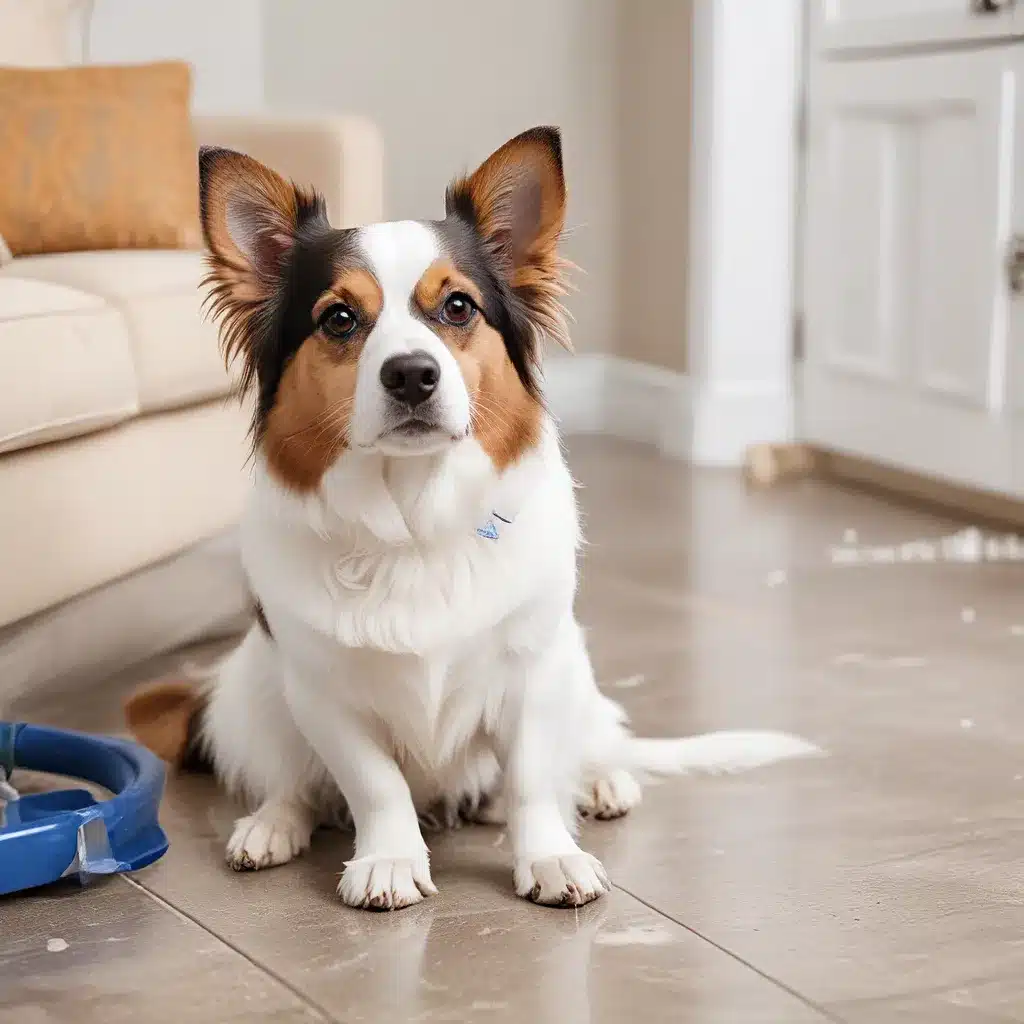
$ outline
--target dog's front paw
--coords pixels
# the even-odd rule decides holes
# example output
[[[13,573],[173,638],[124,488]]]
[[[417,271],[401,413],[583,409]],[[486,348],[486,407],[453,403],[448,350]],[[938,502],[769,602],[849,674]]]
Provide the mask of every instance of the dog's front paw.
[[[310,815],[303,809],[281,806],[270,808],[265,806],[254,814],[237,820],[226,849],[226,861],[235,871],[254,871],[286,863],[309,847],[312,830]]]
[[[576,853],[537,860],[517,859],[513,876],[517,894],[536,903],[553,906],[579,907],[595,900],[610,890],[611,886],[603,865],[593,856],[581,851]]]
[[[578,808],[582,816],[595,818],[599,820],[610,820],[624,816],[642,800],[642,788],[629,772],[622,770],[612,771],[607,777],[595,780],[591,783],[578,803]]]
[[[338,894],[347,905],[358,908],[383,911],[396,910],[421,902],[425,897],[436,895],[438,891],[431,880],[428,857],[426,852],[419,856],[403,859],[367,856],[348,862],[339,882]]]

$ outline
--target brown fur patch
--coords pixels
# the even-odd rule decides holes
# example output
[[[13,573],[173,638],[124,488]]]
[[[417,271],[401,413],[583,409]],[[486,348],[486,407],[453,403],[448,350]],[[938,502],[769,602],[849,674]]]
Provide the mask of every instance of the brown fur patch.
[[[317,488],[324,473],[346,447],[349,422],[354,403],[358,360],[363,344],[383,306],[383,294],[375,277],[363,268],[345,268],[338,273],[329,290],[321,295],[310,313],[314,322],[335,303],[350,306],[359,316],[359,327],[351,338],[338,342],[316,332],[304,341],[282,374],[274,404],[267,417],[262,444],[269,467],[278,479],[293,490],[307,492]]]
[[[364,321],[374,322],[379,315],[383,305],[383,293],[375,277],[368,271],[361,268],[347,268],[339,273],[329,289],[317,301],[312,310],[312,318],[315,322],[332,304],[341,303],[349,306],[361,314]]]
[[[263,441],[263,449],[269,468],[282,484],[298,492],[309,492],[317,488],[325,471],[347,447],[348,427],[354,403],[358,360],[365,339],[366,327],[361,326],[355,337],[340,344],[323,337],[319,332],[312,335],[301,345],[282,375],[275,403],[267,417]]]
[[[478,287],[470,278],[458,271],[450,260],[438,259],[423,273],[414,290],[415,301],[424,314],[432,318],[431,327],[455,356],[472,403],[472,432],[500,473],[539,440],[542,418],[541,402],[529,393],[516,371],[500,333],[488,324],[480,311],[476,313],[473,321],[464,327],[452,326],[432,319],[448,296],[456,292],[466,293],[479,306],[483,302]]]
[[[459,272],[451,261],[441,257],[428,267],[416,285],[414,296],[417,304],[423,311],[431,313],[437,310],[448,296],[455,292],[461,292],[469,296],[480,307],[483,303],[483,299],[477,286],[469,277]]]
[[[526,390],[509,357],[500,334],[478,314],[474,323],[468,329],[446,328],[441,335],[457,360],[472,401],[472,431],[475,438],[490,458],[497,471],[501,472],[520,458],[522,454],[537,443],[540,437],[543,410],[540,402]]]
[[[136,739],[163,760],[177,767],[188,767],[196,758],[196,738],[202,712],[206,705],[206,698],[192,682],[178,680],[166,680],[149,684],[139,688],[125,701],[124,710],[129,729]]]

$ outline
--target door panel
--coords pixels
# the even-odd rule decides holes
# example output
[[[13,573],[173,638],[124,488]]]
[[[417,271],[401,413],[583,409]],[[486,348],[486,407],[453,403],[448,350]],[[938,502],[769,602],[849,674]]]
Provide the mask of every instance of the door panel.
[[[810,87],[807,218],[804,278],[806,353],[802,383],[801,429],[806,440],[910,469],[998,490],[1010,487],[1009,428],[997,411],[1007,366],[1009,301],[1004,262],[1011,228],[1018,46],[990,50],[813,65]]]
[[[1021,30],[1021,16],[1012,0],[992,0],[997,10],[987,10],[982,0],[812,0],[811,15],[812,42],[816,49],[835,50],[933,45],[943,43],[1008,37]]]
[[[900,210],[898,203],[901,137],[898,124],[875,117],[864,117],[852,112],[840,131],[831,132],[827,144],[828,173],[832,180],[843,183],[844,195],[832,210],[834,237],[834,272],[843,276],[844,288],[833,290],[834,305],[828,314],[825,356],[830,365],[856,373],[892,380],[898,373],[897,314],[891,289],[906,255],[900,250],[903,237],[895,220]]]
[[[987,97],[978,102],[973,100],[938,102],[914,123],[910,177],[917,190],[917,222],[913,227],[918,265],[908,281],[918,292],[913,298],[918,315],[915,332],[920,386],[984,408],[988,395],[990,360],[979,357],[986,329],[1005,332],[1004,324],[993,324],[993,291],[1000,291],[998,259],[993,231],[1006,237],[1005,215],[1001,215],[994,195],[980,196],[1006,187],[998,181],[999,166],[992,167],[994,141],[1000,163],[1013,158],[1008,151],[1000,158],[998,151],[998,112],[988,108]]]

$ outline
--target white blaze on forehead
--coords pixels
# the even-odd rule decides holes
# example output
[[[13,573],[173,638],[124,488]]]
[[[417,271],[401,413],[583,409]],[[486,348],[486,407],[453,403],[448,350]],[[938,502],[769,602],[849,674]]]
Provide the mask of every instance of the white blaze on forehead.
[[[379,284],[383,299],[382,308],[366,340],[359,358],[354,406],[349,425],[349,440],[356,447],[392,444],[382,440],[394,424],[394,405],[380,383],[382,365],[392,356],[415,351],[425,352],[437,360],[439,379],[431,402],[442,432],[451,438],[465,436],[470,429],[471,407],[469,395],[457,361],[428,320],[414,309],[415,288],[428,269],[442,254],[441,242],[429,225],[413,221],[378,223],[359,230],[359,243],[368,268]]]
[[[441,254],[439,242],[433,231],[423,223],[412,221],[398,221],[371,225],[361,229],[359,235],[361,247],[380,286],[384,297],[384,309],[392,312],[407,311],[416,285],[429,267]]]
[[[422,349],[437,355],[436,349],[444,347],[437,336],[413,311],[413,302],[416,285],[441,252],[438,239],[428,226],[416,221],[399,221],[370,225],[360,230],[359,241],[369,269],[379,284],[383,299],[382,308],[365,344],[360,366],[374,363],[392,354]]]

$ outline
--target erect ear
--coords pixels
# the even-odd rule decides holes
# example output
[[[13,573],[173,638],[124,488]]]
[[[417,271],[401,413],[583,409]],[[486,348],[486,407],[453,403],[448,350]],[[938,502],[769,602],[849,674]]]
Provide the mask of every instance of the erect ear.
[[[565,292],[563,273],[568,264],[558,256],[558,246],[564,226],[566,199],[559,128],[537,127],[520,134],[499,148],[471,175],[452,182],[446,194],[446,211],[472,223],[496,267],[526,306],[538,327],[564,346],[570,348],[564,313],[557,298]]]
[[[260,313],[277,297],[302,225],[318,217],[326,224],[324,201],[316,193],[299,188],[253,158],[228,149],[204,146],[199,153],[200,207],[202,227],[209,254],[212,311],[223,321],[223,342],[228,359],[240,349],[246,357],[246,384],[250,384],[255,371],[250,362],[251,333]]]
[[[272,170],[246,155],[222,148],[202,147],[199,155],[201,220],[205,241],[218,267],[229,267],[237,273],[238,299],[246,302],[263,297],[262,285],[272,285],[278,278],[295,241],[302,198],[298,189]]]

